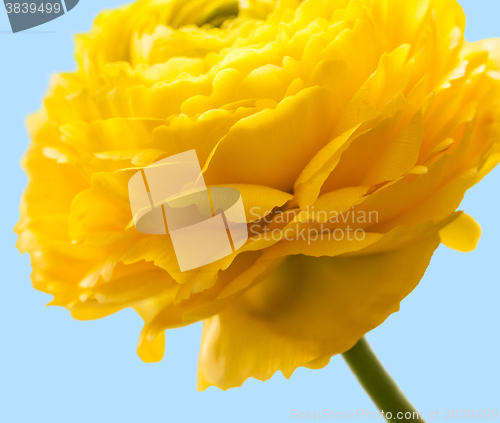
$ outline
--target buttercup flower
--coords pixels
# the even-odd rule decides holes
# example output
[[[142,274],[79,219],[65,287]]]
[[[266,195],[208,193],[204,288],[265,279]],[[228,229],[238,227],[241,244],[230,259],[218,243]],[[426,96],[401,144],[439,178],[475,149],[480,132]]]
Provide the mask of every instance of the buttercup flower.
[[[279,369],[288,378],[299,365],[315,369],[327,365],[331,356],[348,350],[366,333],[381,324],[419,283],[439,243],[464,252],[472,250],[480,237],[479,225],[468,215],[456,211],[467,189],[481,180],[500,160],[500,41],[491,39],[475,43],[464,42],[465,15],[456,0],[313,0],[280,2],[217,0],[145,0],[99,15],[90,33],[76,37],[77,71],[54,76],[42,109],[27,120],[32,142],[23,162],[30,180],[22,201],[18,248],[31,255],[33,287],[54,296],[51,304],[67,308],[75,319],[98,319],[130,306],[145,320],[137,351],[144,362],[160,361],[164,353],[164,330],[203,321],[198,378],[199,390],[214,385],[224,389],[241,385],[249,376],[266,381]],[[249,241],[234,254],[201,268],[180,273],[169,235],[142,235],[133,225],[126,184],[134,173],[158,160],[195,148],[207,185],[233,187],[240,190],[248,219]]]

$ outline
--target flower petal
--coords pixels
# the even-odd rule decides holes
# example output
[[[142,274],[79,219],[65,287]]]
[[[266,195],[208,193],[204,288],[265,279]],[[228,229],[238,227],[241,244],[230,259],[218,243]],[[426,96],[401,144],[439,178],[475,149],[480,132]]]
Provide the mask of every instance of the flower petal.
[[[438,233],[434,232],[426,238],[398,250],[372,255],[356,257],[317,258],[302,256],[289,257],[277,270],[249,291],[239,300],[218,315],[204,321],[203,335],[199,358],[198,389],[203,390],[212,385],[225,389],[241,385],[249,376],[266,381],[279,369],[288,378],[298,366],[315,367],[326,365],[329,357],[345,351],[354,345],[365,333],[379,325],[392,313],[398,311],[401,300],[413,290],[425,272],[434,251],[440,243]]]
[[[469,214],[462,213],[459,217],[444,228],[439,231],[442,243],[449,248],[465,253],[473,251],[476,247],[481,237],[481,227]]]
[[[218,147],[205,174],[208,184],[238,183],[264,185],[287,192],[291,192],[294,182],[301,170],[314,155],[316,151],[326,145],[333,124],[332,117],[337,115],[338,104],[332,93],[325,89],[316,87],[302,90],[296,97],[289,97],[282,101],[276,109],[268,109],[241,120],[233,126]],[[277,166],[277,162],[286,163],[286,166]]]

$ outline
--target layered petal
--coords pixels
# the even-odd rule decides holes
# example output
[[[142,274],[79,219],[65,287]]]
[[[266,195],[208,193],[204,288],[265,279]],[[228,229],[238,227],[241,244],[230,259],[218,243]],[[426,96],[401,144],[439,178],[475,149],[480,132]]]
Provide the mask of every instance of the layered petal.
[[[356,257],[315,258],[301,255],[289,257],[276,271],[249,291],[239,300],[219,314],[204,321],[202,341],[199,360],[198,389],[202,390],[212,385],[225,389],[240,385],[249,377],[267,381],[278,369],[288,378],[298,366],[317,368],[326,365],[332,355],[344,352],[353,346],[365,333],[379,325],[391,314],[398,311],[401,302],[417,285],[424,273],[433,253],[441,241],[435,232],[422,240],[400,249],[383,253]]]

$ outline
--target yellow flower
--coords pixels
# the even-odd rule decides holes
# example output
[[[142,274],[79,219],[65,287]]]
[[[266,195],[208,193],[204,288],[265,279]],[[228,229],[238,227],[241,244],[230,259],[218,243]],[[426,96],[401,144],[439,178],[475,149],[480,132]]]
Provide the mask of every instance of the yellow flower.
[[[345,351],[399,308],[400,301],[417,286],[440,242],[463,252],[475,248],[481,230],[471,217],[456,211],[466,192],[500,161],[500,42],[493,39],[471,44],[464,41],[465,14],[455,0],[317,0],[272,2],[221,0],[145,0],[99,15],[90,33],[77,37],[77,71],[54,76],[42,110],[28,119],[32,142],[23,162],[30,180],[22,201],[18,248],[31,254],[33,287],[54,296],[51,304],[66,307],[76,319],[97,319],[131,306],[145,321],[137,352],[145,362],[160,361],[164,351],[164,330],[204,321],[199,363],[199,390],[214,384],[224,389],[241,385],[250,376],[264,381],[280,369],[287,378],[299,366],[319,368],[327,364],[331,356]],[[248,218],[250,239],[242,249],[220,261],[188,272],[179,272],[169,235],[142,235],[133,226],[126,183],[134,173],[160,159],[195,148],[208,185],[233,186],[241,192]]]

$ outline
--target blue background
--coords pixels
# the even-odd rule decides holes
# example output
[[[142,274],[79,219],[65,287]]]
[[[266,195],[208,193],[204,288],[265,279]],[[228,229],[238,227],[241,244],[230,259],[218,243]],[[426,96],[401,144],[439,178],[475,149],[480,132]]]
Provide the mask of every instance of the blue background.
[[[27,180],[18,162],[29,141],[23,121],[27,114],[38,109],[52,73],[74,69],[72,34],[89,30],[93,19],[101,9],[122,5],[123,0],[84,0],[67,15],[27,32],[11,34],[6,12],[0,11],[0,110],[2,166],[1,234],[0,339],[0,421],[5,422],[198,422],[290,422],[290,409],[305,411],[375,409],[348,369],[340,356],[333,357],[329,366],[321,370],[298,369],[289,381],[279,373],[266,383],[249,379],[242,387],[224,392],[214,387],[202,393],[196,391],[196,370],[201,324],[168,332],[165,359],[159,364],[144,364],[136,354],[136,344],[143,322],[134,312],[127,310],[102,320],[87,322],[74,321],[65,309],[43,306],[52,298],[31,288],[29,258],[16,250],[12,229],[18,218],[18,202]],[[387,368],[418,409],[425,412],[439,409],[442,422],[444,409],[500,409],[499,321],[500,315],[499,253],[500,225],[498,218],[500,172],[499,167],[468,194],[461,207],[476,218],[483,226],[483,236],[478,248],[471,254],[461,254],[440,246],[421,284],[402,304],[401,310],[368,335],[368,339]],[[500,0],[462,0],[468,19],[466,38],[471,41],[500,35]]]

